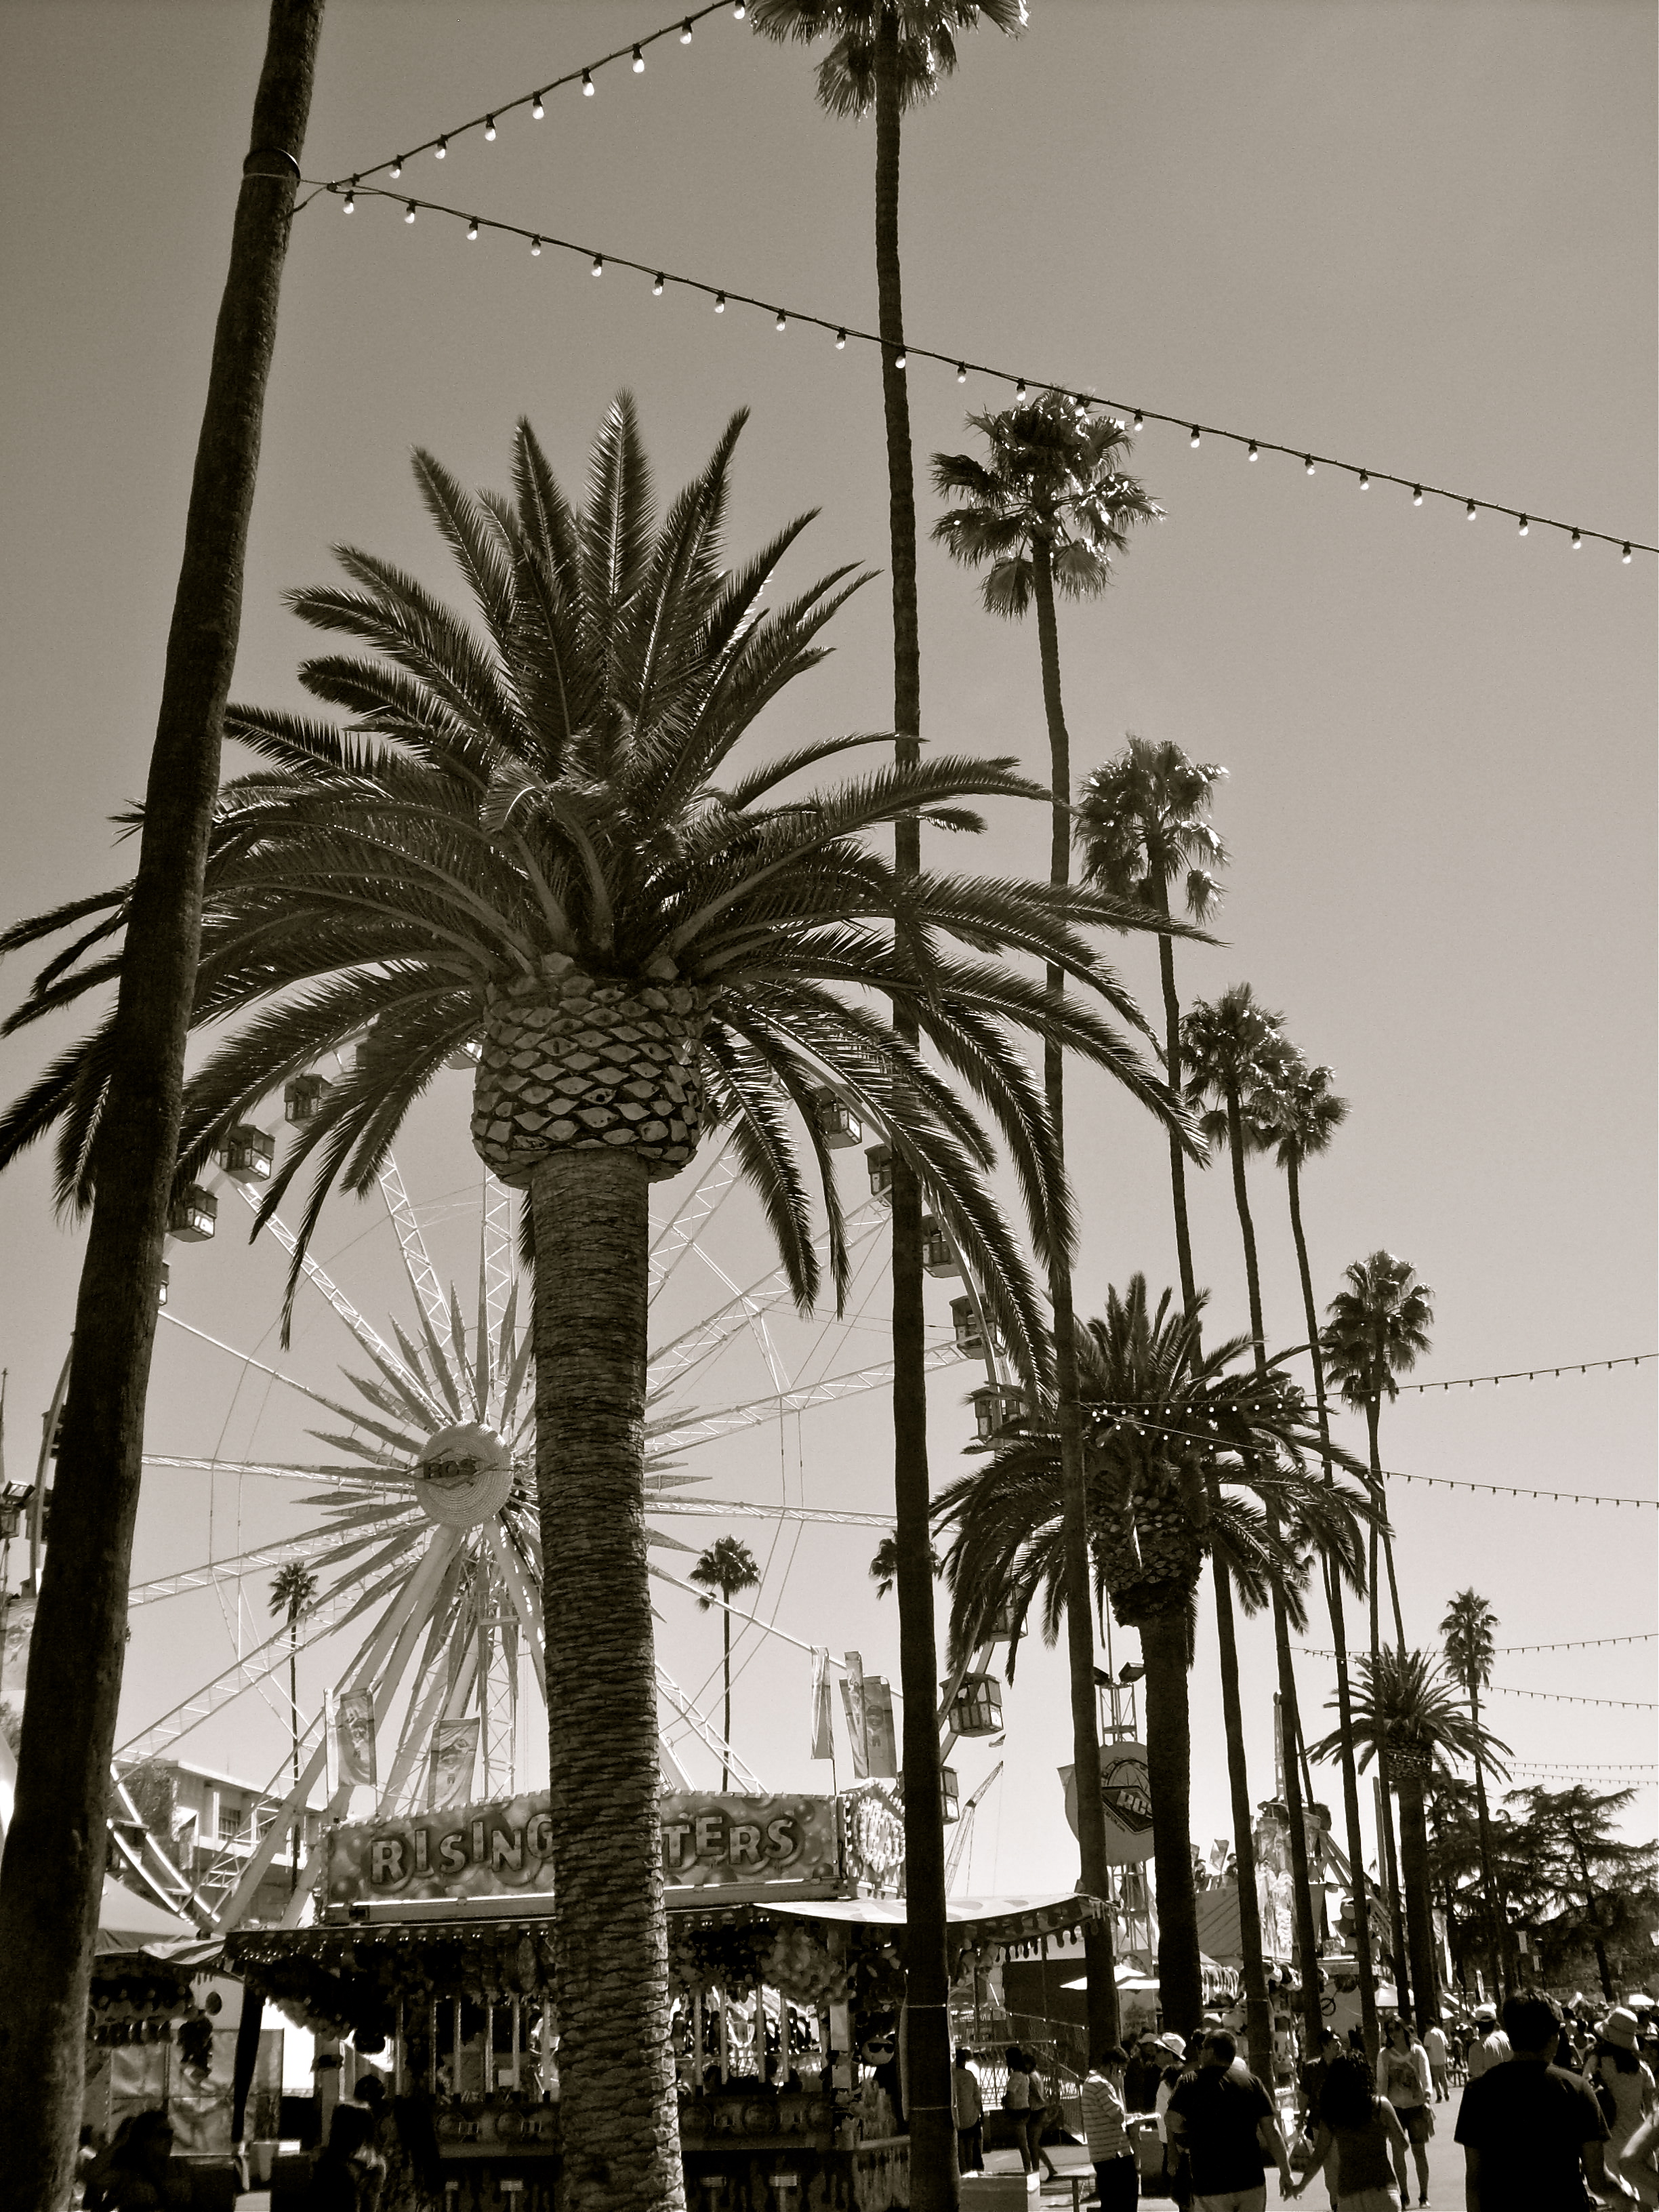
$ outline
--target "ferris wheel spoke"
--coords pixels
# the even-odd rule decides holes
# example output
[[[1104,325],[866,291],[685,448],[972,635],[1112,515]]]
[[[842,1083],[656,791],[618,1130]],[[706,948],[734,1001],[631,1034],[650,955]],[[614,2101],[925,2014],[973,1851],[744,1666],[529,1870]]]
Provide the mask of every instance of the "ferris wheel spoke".
[[[160,1319],[222,1352],[243,1366],[251,1367],[331,1410],[336,1410],[330,1401],[322,1397],[311,1387],[293,1376],[272,1367],[186,1322],[167,1306],[160,1309]]]
[[[263,1547],[133,1585],[128,1594],[129,1609],[225,1583],[240,1581],[253,1575],[334,1553],[337,1523],[306,1536]]]
[[[732,1747],[658,1661],[654,1668],[659,1695],[715,1757],[720,1759],[747,1791],[758,1795],[766,1795],[763,1784],[738,1752]]]
[[[442,1286],[426,1249],[423,1235],[394,1156],[389,1151],[376,1181],[395,1229],[410,1285],[422,1310],[435,1319],[443,1316],[445,1304]]]
[[[891,1531],[893,1515],[880,1514],[698,1498],[695,1499],[668,1499],[652,1502],[647,1508],[647,1513],[716,1518],[745,1518],[811,1525],[865,1527]],[[692,1549],[696,1547],[677,1546],[682,1549]]]
[[[685,1208],[659,1231],[648,1248],[647,1262],[650,1296],[656,1296],[673,1273],[699,1231],[709,1224],[738,1179],[738,1168],[724,1135],[705,1175]]]
[[[892,1381],[893,1367],[890,1361],[823,1379],[815,1383],[733,1405],[707,1415],[689,1415],[684,1422],[664,1420],[660,1431],[668,1449],[684,1451],[744,1428],[765,1425],[782,1414],[801,1412],[882,1387]],[[924,1368],[932,1370],[959,1363],[963,1357],[952,1339],[928,1347],[924,1353]]]

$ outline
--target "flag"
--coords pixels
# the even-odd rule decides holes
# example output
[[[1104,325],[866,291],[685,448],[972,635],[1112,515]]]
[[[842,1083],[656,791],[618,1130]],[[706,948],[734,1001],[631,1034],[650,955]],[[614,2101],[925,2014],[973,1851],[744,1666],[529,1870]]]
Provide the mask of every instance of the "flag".
[[[325,1711],[326,1785],[331,1796],[341,1790],[360,1785],[376,1786],[375,1723],[372,1692],[359,1689],[325,1692]]]
[[[869,1766],[866,1712],[866,1690],[860,1654],[851,1650],[843,1655],[844,1675],[841,1686],[848,1727],[854,1779],[868,1778]]]
[[[868,1678],[864,1682],[867,1770],[871,1778],[897,1778],[898,1769],[896,1733],[890,1688],[887,1680],[878,1677]]]
[[[827,1649],[814,1649],[812,1652],[811,1758],[834,1759],[834,1751],[829,1672],[830,1654]]]
[[[1218,1875],[1224,1871],[1231,1850],[1230,1840],[1225,1838],[1215,1839],[1210,1856],[1210,1864]]]
[[[434,1730],[428,1765],[428,1808],[434,1810],[466,1802],[471,1795],[480,1731],[480,1720],[477,1717],[439,1722]]]

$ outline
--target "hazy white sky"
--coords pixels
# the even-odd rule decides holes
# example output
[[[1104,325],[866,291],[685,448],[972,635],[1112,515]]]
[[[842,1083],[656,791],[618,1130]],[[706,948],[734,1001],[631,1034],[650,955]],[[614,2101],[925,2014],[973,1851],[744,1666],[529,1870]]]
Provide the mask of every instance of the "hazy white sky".
[[[1435,1377],[1653,1351],[1653,565],[1336,477],[1149,427],[1135,464],[1169,519],[1139,538],[1108,599],[1062,618],[1066,702],[1080,769],[1139,732],[1229,766],[1218,817],[1234,853],[1217,949],[1180,957],[1189,994],[1248,978],[1353,1103],[1350,1125],[1306,1190],[1322,1298],[1348,1261],[1386,1243],[1435,1286]],[[906,322],[915,342],[1617,532],[1654,538],[1655,21],[1645,5],[1198,4],[1036,0],[1023,40],[970,39],[963,70],[905,135]],[[258,5],[9,3],[0,9],[4,380],[2,903],[10,915],[106,879],[112,814],[142,788],[208,353],[264,21]],[[697,466],[732,407],[750,405],[732,540],[741,550],[805,506],[822,508],[786,580],[884,555],[885,488],[875,364],[866,353],[579,263],[367,204],[349,221],[325,200],[295,225],[250,556],[238,693],[291,702],[306,638],[278,594],[329,574],[328,545],[354,539],[452,589],[405,458],[421,442],[471,482],[501,482],[513,419],[528,412],[572,483],[607,398],[631,387],[666,492]],[[600,82],[406,173],[417,191],[830,316],[872,321],[871,132],[822,118],[802,54],[763,46],[721,15]],[[306,172],[347,173],[653,27],[670,12],[640,0],[545,6],[333,3],[325,33]],[[1408,1632],[1426,1641],[1455,1589],[1480,1588],[1513,1643],[1651,1631],[1656,1514],[1396,1488]],[[1404,1401],[1385,1420],[1385,1462],[1419,1474],[1653,1498],[1653,1368]],[[1045,759],[1034,634],[986,619],[969,581],[929,551],[923,562],[924,729],[933,739]],[[963,1789],[1006,1756],[972,1860],[978,1887],[1064,1882],[1076,1867],[1053,1770],[1070,1755],[1059,1662],[1029,1651],[1010,1698],[1006,1753],[963,1747]],[[0,1364],[9,1368],[9,1473],[25,1474],[66,1337],[78,1257],[33,1163],[0,1185]],[[1174,1277],[1164,1146],[1146,1120],[1083,1081],[1074,1105],[1085,1312],[1136,1268]],[[882,1510],[883,1407],[877,1397],[754,1431],[705,1455],[714,1494]],[[301,1450],[302,1413],[258,1376],[168,1329],[152,1389],[152,1450],[270,1456]],[[793,1632],[896,1673],[895,1615],[870,1593],[867,1530],[771,1539],[744,1528],[769,1566],[761,1607]],[[156,1476],[140,1523],[138,1571],[185,1565],[309,1518],[276,1486]],[[228,1213],[217,1243],[173,1255],[174,1313],[270,1360],[279,1258],[246,1247]],[[839,653],[773,720],[772,736],[882,726],[891,711],[884,582],[838,621]],[[134,1632],[123,1734],[230,1658],[233,1633],[210,1595],[146,1613]],[[737,1734],[769,1784],[808,1786],[806,1659],[743,1640]],[[1492,1723],[1528,1762],[1652,1760],[1653,1715],[1496,1696]],[[446,1077],[403,1150],[446,1263],[470,1281],[465,1080]],[[1504,1660],[1499,1683],[1588,1697],[1654,1698],[1656,1645]],[[395,1244],[373,1212],[338,1207],[320,1249],[372,1311],[398,1298]],[[1224,1177],[1194,1194],[1199,1265],[1223,1324],[1243,1324],[1242,1266]],[[880,1283],[844,1330],[780,1327],[775,1348],[793,1376],[880,1357]],[[964,443],[962,412],[1012,395],[918,363],[911,380],[917,454]],[[248,1698],[179,1749],[265,1779],[284,1741],[275,1711]],[[1208,1612],[1194,1680],[1196,1836],[1228,1826]],[[1297,1341],[1301,1322],[1278,1176],[1254,1170],[1272,1333]],[[663,1656],[695,1687],[717,1659],[718,1630],[672,1591],[662,1602]],[[1253,1627],[1243,1661],[1256,1796],[1270,1788],[1270,1638]],[[1040,867],[1047,823],[999,819],[979,864]],[[951,1376],[934,1395],[935,1479],[951,1474],[968,1422]],[[758,1275],[764,1249],[734,1205],[719,1231],[730,1273]],[[343,1346],[309,1314],[292,1364],[322,1381]],[[759,1354],[740,1345],[704,1403],[763,1388]],[[9,1094],[40,1061],[35,1036],[0,1053]],[[1136,989],[1156,988],[1149,945],[1118,955]],[[1310,1723],[1328,1686],[1312,1659],[1301,1675]]]

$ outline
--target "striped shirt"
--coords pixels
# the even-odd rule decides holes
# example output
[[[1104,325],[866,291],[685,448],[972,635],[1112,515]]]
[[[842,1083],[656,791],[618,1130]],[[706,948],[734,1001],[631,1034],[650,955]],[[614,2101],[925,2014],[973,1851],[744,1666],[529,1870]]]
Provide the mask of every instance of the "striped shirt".
[[[1132,2151],[1125,2125],[1125,2108],[1118,2090],[1106,2075],[1091,2069],[1081,2086],[1082,2115],[1091,2162],[1098,2166]]]

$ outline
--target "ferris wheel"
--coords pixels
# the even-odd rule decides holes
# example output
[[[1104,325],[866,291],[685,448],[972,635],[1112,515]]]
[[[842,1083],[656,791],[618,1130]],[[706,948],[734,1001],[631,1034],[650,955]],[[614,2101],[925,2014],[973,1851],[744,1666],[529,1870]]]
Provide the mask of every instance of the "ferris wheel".
[[[331,1454],[233,1457],[146,1452],[146,1466],[285,1486],[293,1533],[138,1582],[129,1599],[136,1611],[211,1589],[238,1647],[231,1662],[117,1744],[117,1794],[133,1823],[138,1815],[121,1778],[251,1692],[271,1698],[293,1656],[356,1631],[327,1702],[335,1726],[321,1710],[296,1717],[301,1772],[251,1856],[232,1856],[192,1884],[140,1822],[137,1871],[221,1929],[240,1920],[281,1845],[288,1820],[327,1772],[336,1815],[368,1784],[384,1815],[429,1802],[510,1796],[524,1785],[525,1723],[544,1712],[541,1617],[542,1545],[534,1493],[533,1368],[508,1193],[486,1174],[465,1199],[416,1206],[390,1157],[380,1176],[383,1230],[396,1238],[406,1312],[368,1315],[314,1258],[300,1267],[352,1364],[328,1388],[258,1359],[164,1304],[163,1320],[329,1416],[308,1433]],[[804,1351],[786,1279],[775,1268],[744,1280],[717,1232],[744,1209],[737,1161],[720,1146],[700,1160],[690,1194],[653,1221],[647,1487],[649,1540],[659,1550],[691,1550],[670,1528],[687,1517],[889,1528],[891,1516],[810,1506],[799,1494],[763,1504],[703,1497],[695,1455],[716,1441],[878,1389],[891,1379],[890,1361],[860,1358],[859,1304],[879,1288],[884,1271],[888,1154],[878,1146],[866,1155],[871,1188],[847,1221],[854,1286],[847,1321],[813,1322]],[[171,1293],[191,1248],[212,1237],[223,1201],[257,1208],[276,1155],[276,1135],[250,1124],[231,1133],[210,1178],[184,1194],[173,1215]],[[930,1369],[978,1363],[987,1380],[973,1398],[981,1434],[995,1428],[1015,1395],[1000,1351],[965,1282],[927,1346]],[[684,1759],[700,1745],[744,1789],[762,1788],[755,1771],[659,1661],[656,1672],[665,1779],[685,1785]],[[243,1583],[296,1568],[315,1577],[315,1598],[301,1618],[245,1649]],[[478,1280],[465,1309],[427,1249],[434,1213],[469,1213]],[[863,1134],[843,1104],[826,1096],[817,1109],[830,1144],[850,1150]],[[302,1123],[318,1097],[315,1076],[289,1085],[286,1118]],[[931,1232],[927,1266],[940,1278],[962,1273],[947,1238]],[[291,1255],[294,1234],[276,1215],[269,1231]]]

